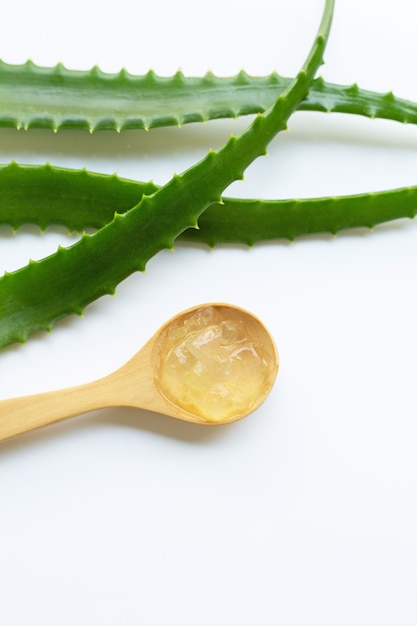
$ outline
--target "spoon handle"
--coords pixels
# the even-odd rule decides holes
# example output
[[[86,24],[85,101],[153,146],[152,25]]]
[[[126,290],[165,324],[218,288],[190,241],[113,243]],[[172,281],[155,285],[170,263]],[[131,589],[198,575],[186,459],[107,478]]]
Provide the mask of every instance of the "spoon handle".
[[[107,389],[107,394],[102,391],[106,389],[105,378],[95,382],[66,389],[13,398],[0,401],[0,441],[58,421],[113,404],[112,399],[109,395],[112,389]]]

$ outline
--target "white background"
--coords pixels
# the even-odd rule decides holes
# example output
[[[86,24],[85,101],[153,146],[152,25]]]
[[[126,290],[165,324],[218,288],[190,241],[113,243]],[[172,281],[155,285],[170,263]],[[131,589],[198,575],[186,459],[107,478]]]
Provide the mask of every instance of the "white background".
[[[88,308],[84,319],[72,318],[59,324],[51,335],[37,335],[24,346],[13,346],[0,354],[0,396],[4,398],[82,383],[108,373],[128,359],[170,315],[201,302],[226,301],[246,307],[263,319],[275,336],[282,361],[277,383],[265,404],[253,416],[227,427],[206,429],[137,410],[103,410],[0,444],[0,623],[5,625],[80,626],[251,625],[320,626],[417,624],[417,411],[416,407],[417,341],[417,223],[403,220],[368,231],[355,229],[335,237],[319,236],[258,245],[253,248],[221,246],[216,249],[182,245],[151,260],[144,275],[134,275],[120,286],[114,298],[106,297]],[[181,68],[187,75],[200,75],[209,70],[228,76],[244,68],[252,74],[294,74],[303,61],[319,23],[323,2],[315,0],[176,2],[55,2],[17,0],[1,15],[0,56],[11,64],[31,59],[42,66],[61,61],[70,68],[87,69],[97,63],[106,71],[128,70],[141,74],[151,68],[167,76]],[[255,197],[294,197],[352,193],[417,184],[417,127],[336,115],[298,113],[290,120],[290,130],[271,144],[269,157],[258,160],[228,193]],[[0,130],[0,161],[65,165],[163,183],[248,124],[248,119],[142,132],[98,133]],[[414,0],[337,0],[334,24],[321,74],[328,80],[378,90],[417,100],[415,23],[417,10]],[[0,231],[0,270],[11,270],[71,242],[62,230],[51,229],[43,236],[28,226],[13,237],[5,227]]]

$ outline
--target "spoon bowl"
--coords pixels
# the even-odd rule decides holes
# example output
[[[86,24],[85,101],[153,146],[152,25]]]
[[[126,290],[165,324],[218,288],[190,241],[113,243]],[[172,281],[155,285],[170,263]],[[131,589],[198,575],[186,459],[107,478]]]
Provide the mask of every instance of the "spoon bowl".
[[[139,351],[123,366],[104,378],[79,386],[0,401],[0,441],[23,433],[80,414],[108,407],[134,407],[151,411],[192,423],[210,425],[230,423],[248,415],[260,406],[272,389],[278,370],[278,355],[274,341],[265,327],[255,316],[241,308],[227,304],[215,303],[196,306],[181,313],[167,321]]]

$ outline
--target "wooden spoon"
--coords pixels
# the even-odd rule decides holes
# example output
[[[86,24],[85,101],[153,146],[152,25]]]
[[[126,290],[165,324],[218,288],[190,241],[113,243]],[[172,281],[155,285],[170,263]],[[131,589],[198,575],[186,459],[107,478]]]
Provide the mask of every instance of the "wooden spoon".
[[[273,339],[260,321],[243,309],[225,304],[204,304],[182,312],[164,324],[136,355],[112,374],[90,383],[70,388],[0,401],[0,441],[49,424],[90,411],[110,407],[135,407],[167,415],[188,422],[211,425],[228,423],[244,417],[259,407],[271,390],[278,371],[278,356]]]

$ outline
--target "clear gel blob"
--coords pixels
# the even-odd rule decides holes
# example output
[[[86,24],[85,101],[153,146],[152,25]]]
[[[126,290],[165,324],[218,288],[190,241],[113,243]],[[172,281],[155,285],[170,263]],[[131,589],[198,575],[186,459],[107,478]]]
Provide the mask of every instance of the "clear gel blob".
[[[166,398],[175,404],[207,421],[213,422],[230,420],[250,412],[260,404],[259,398],[263,398],[277,371],[271,372],[271,364],[276,362],[275,349],[268,334],[264,328],[255,318],[243,311],[225,306],[217,305],[191,311],[168,325],[161,335],[158,348],[159,352],[159,365],[157,369],[158,386]]]

